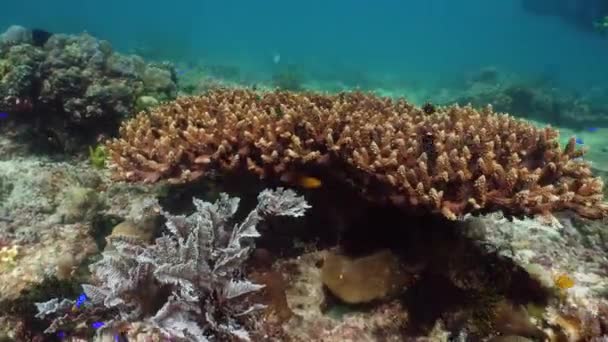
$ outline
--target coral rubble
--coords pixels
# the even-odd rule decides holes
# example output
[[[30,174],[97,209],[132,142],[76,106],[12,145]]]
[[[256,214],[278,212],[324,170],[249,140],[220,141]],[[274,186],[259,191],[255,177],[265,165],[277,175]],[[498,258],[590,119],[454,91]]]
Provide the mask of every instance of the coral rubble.
[[[403,100],[393,100],[360,93],[343,93],[335,95],[299,94],[280,92],[258,93],[246,90],[216,90],[198,97],[186,97],[153,109],[150,114],[141,114],[123,124],[120,138],[109,141],[107,145],[111,167],[117,179],[152,182],[164,179],[177,183],[193,181],[214,171],[247,170],[262,177],[289,180],[291,173],[311,168],[353,186],[365,197],[381,203],[392,203],[405,208],[441,214],[451,219],[473,212],[501,210],[508,214],[536,214],[571,209],[583,216],[594,218],[604,217],[608,210],[608,205],[602,201],[602,180],[593,177],[588,164],[579,160],[585,152],[577,149],[573,138],[562,150],[557,142],[558,132],[550,127],[540,129],[504,114],[495,114],[489,106],[480,112],[470,107],[439,107],[431,115]]]

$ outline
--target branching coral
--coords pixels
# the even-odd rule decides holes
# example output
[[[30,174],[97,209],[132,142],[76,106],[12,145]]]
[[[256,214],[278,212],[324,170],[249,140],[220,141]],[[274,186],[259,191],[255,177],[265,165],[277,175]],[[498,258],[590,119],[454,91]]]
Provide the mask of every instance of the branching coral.
[[[589,165],[581,160],[584,151],[577,149],[573,138],[562,151],[557,141],[558,132],[550,127],[540,129],[506,114],[493,113],[491,106],[479,111],[469,107],[441,107],[429,114],[403,100],[393,100],[360,93],[346,93],[331,95],[273,92],[261,94],[246,90],[216,90],[202,96],[182,98],[152,110],[150,114],[141,114],[122,125],[120,138],[107,142],[109,159],[116,178],[132,181],[155,182],[163,178],[176,183],[193,181],[212,171],[231,171],[245,169],[262,177],[285,178],[292,171],[307,167],[317,167],[356,187],[364,196],[375,201],[388,202],[421,212],[440,213],[452,220],[467,213],[501,210],[508,214],[535,214],[570,209],[588,218],[602,218],[608,211],[608,205],[602,201],[602,181],[592,176]]]

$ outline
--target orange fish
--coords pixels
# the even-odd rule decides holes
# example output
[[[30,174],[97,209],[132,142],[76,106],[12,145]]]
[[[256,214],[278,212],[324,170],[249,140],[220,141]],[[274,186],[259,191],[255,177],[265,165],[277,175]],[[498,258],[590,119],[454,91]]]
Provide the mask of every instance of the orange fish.
[[[573,278],[566,274],[559,274],[554,277],[554,280],[555,286],[562,290],[565,290],[571,288],[575,285],[575,281]]]
[[[299,176],[297,181],[298,185],[306,189],[314,189],[318,188],[322,186],[322,184],[321,180],[315,177],[305,176],[301,176],[300,178]]]
[[[307,189],[314,189],[318,188],[322,186],[322,181],[318,178],[310,176],[292,172],[287,172],[281,176],[281,181]]]

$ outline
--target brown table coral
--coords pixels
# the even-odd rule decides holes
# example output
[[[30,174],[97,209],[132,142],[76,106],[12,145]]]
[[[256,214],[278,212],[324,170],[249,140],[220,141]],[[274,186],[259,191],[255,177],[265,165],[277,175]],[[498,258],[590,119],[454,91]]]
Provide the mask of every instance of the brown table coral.
[[[539,129],[528,123],[505,114],[493,113],[491,106],[479,111],[469,107],[439,107],[431,115],[403,100],[394,100],[361,93],[343,93],[335,95],[281,92],[257,93],[253,91],[222,89],[197,97],[184,97],[154,109],[148,114],[142,113],[122,125],[120,138],[107,142],[111,167],[116,178],[121,180],[153,182],[164,179],[177,183],[189,182],[216,171],[224,172],[245,169],[260,176],[286,179],[294,171],[313,168],[324,170],[323,176],[331,175],[354,187],[364,196],[375,201],[389,201],[404,208],[425,212],[438,212],[451,220],[470,212],[501,210],[508,214],[535,214],[570,209],[588,218],[602,218],[608,211],[608,204],[603,202],[602,181],[592,176],[589,165],[581,160],[584,151],[577,149],[573,138],[562,151],[557,141],[558,132],[550,127]]]

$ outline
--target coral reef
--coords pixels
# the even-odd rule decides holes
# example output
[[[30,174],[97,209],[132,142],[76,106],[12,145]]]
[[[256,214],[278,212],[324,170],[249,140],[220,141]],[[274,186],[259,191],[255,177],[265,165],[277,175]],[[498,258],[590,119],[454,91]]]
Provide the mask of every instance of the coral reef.
[[[153,97],[158,100],[166,100],[175,98],[177,91],[175,71],[171,65],[164,63],[147,63],[138,56],[127,56],[114,52],[107,41],[99,40],[87,34],[74,35],[54,34],[41,46],[35,46],[30,30],[15,26],[7,31],[0,40],[0,110],[9,112],[11,117],[17,119],[25,118],[41,131],[56,141],[55,143],[67,149],[76,148],[76,142],[69,142],[77,137],[83,138],[113,130],[120,120],[131,113],[142,96]]]
[[[585,152],[577,149],[572,138],[563,150],[558,146],[558,132],[548,127],[541,129],[506,115],[493,113],[490,106],[480,112],[470,107],[439,107],[431,115],[403,100],[392,100],[359,93],[344,93],[336,95],[298,94],[287,92],[258,93],[246,90],[216,90],[199,97],[182,98],[127,121],[120,129],[121,137],[107,142],[110,166],[116,179],[151,182],[166,179],[174,183],[190,182],[214,171],[248,170],[262,177],[289,181],[292,173],[308,169],[354,186],[366,198],[382,203],[390,202],[405,208],[443,214],[451,220],[470,212],[501,210],[509,214],[534,214],[571,209],[586,217],[597,218],[605,216],[608,207],[602,200],[602,180],[593,177],[588,164],[578,159]]]
[[[73,162],[55,161],[45,157],[13,156],[13,159],[0,161],[0,248],[17,246],[19,252],[16,256],[14,267],[0,268],[0,301],[19,297],[20,290],[25,290],[43,281],[47,277],[70,278],[73,271],[102,247],[102,242],[112,226],[121,221],[128,220],[139,225],[149,219],[140,210],[142,201],[156,196],[157,188],[126,184],[113,184],[102,171],[91,168],[86,161]],[[0,145],[4,146],[5,136],[0,136]],[[0,155],[6,156],[11,154],[4,154],[2,149]],[[102,227],[108,225],[108,229]]]
[[[606,218],[606,212],[600,179],[595,177],[573,138],[560,148],[557,131],[498,113],[504,110],[539,118],[557,107],[563,122],[577,122],[574,112],[595,113],[599,107],[589,107],[591,95],[573,105],[560,104],[558,92],[509,81],[494,67],[470,76],[468,92],[460,100],[483,104],[496,95],[495,107],[442,106],[433,101],[419,108],[401,99],[390,99],[359,93],[329,95],[272,90],[222,89],[206,78],[200,85],[203,96],[183,98],[157,106],[174,95],[176,74],[170,67],[112,53],[107,43],[88,36],[47,35],[14,26],[0,37],[0,91],[14,91],[0,100],[10,111],[0,135],[0,340],[35,341],[62,339],[77,341],[251,340],[258,341],[602,341],[608,337],[608,280]],[[118,121],[132,111],[144,111],[122,126],[120,137],[84,151],[78,160],[61,160],[24,155],[19,134],[28,124],[69,135],[70,128],[95,126],[112,117]],[[290,190],[264,191],[259,190],[280,184],[305,188],[306,201]],[[297,75],[287,73],[274,80],[302,90]],[[218,67],[205,73],[243,78],[240,71]],[[274,215],[301,216],[306,211],[305,220],[266,217]],[[513,215],[552,214],[534,220]]]
[[[535,77],[527,77],[502,71],[492,67],[486,67],[471,75],[463,82],[459,82],[454,91],[435,98],[437,102],[445,104],[458,103],[462,105],[470,104],[475,107],[479,107],[491,104],[496,111],[510,113],[516,116],[548,123],[559,126],[564,126],[581,129],[608,125],[608,104],[606,100],[607,90],[596,87],[582,94],[561,88],[555,80],[557,71],[550,70]]]
[[[469,236],[490,253],[495,253],[510,260],[517,266],[522,268],[543,287],[553,293],[547,306],[540,313],[537,324],[540,328],[543,324],[553,327],[547,331],[553,338],[571,341],[587,341],[608,336],[608,302],[605,297],[608,292],[608,264],[605,257],[608,247],[605,241],[605,222],[591,222],[567,213],[561,213],[551,225],[532,219],[516,220],[508,220],[498,214],[466,219],[462,227],[464,233]],[[568,285],[563,282],[563,277],[568,277]]]

